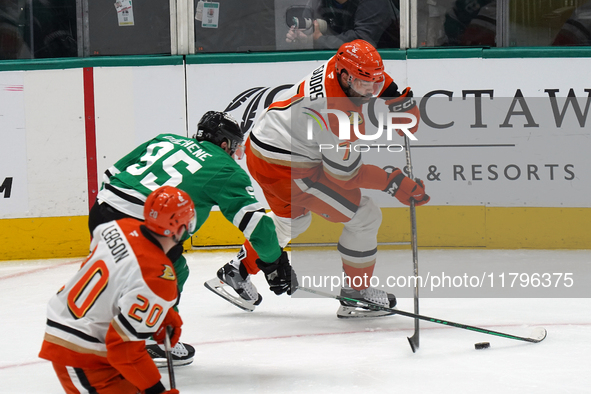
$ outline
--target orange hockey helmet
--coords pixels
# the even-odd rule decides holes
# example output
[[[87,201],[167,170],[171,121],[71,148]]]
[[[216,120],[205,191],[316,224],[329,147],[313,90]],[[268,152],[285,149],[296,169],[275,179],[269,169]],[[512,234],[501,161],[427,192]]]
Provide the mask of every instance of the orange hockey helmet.
[[[179,242],[186,231],[191,234],[195,231],[196,223],[196,215],[194,205],[189,195],[185,192],[177,188],[170,186],[162,186],[149,195],[144,205],[144,212],[145,224],[147,228],[157,234],[168,237],[172,237],[175,241]]]
[[[336,57],[335,66],[337,74],[340,75],[343,70],[350,76],[348,82],[350,87],[359,94],[363,96],[377,96],[383,87],[385,79],[382,58],[374,47],[366,41],[358,39],[344,44],[339,48]]]

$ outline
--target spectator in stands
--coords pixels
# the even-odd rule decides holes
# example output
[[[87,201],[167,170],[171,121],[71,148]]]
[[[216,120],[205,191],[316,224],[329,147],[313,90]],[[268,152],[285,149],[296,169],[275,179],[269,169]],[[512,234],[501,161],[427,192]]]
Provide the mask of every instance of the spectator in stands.
[[[0,0],[0,60],[14,59],[31,58],[29,48],[24,39],[23,32],[23,27],[19,26],[23,13],[17,2],[9,0]]]
[[[487,46],[496,47],[496,1],[488,0],[479,0],[475,1],[457,0],[452,7],[448,11],[445,16],[444,28],[446,36],[446,41],[444,45],[451,46]]]
[[[13,0],[0,0],[0,60],[11,59],[74,57],[78,54],[77,42],[76,7],[76,0],[37,0],[27,1],[24,6]]]
[[[286,36],[286,41],[292,43],[312,40],[314,49],[337,49],[344,43],[358,39],[362,39],[379,48],[399,48],[399,13],[398,8],[399,0],[310,0],[300,20],[292,25]]]
[[[32,46],[34,58],[76,57],[78,55],[77,40],[76,0],[33,0],[25,6],[24,10],[27,15],[32,15],[31,19],[27,20],[27,30],[33,34],[33,42]]]
[[[591,45],[591,2],[587,2],[574,10],[572,14],[562,27],[552,44],[554,46],[587,46]]]

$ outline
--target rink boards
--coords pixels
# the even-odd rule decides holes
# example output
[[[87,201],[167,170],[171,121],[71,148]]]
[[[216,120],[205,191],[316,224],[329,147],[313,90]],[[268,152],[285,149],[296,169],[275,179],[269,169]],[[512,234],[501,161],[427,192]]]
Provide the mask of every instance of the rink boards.
[[[431,97],[425,104],[429,123],[423,123],[412,151],[414,174],[424,180],[432,203],[417,210],[420,247],[555,248],[591,248],[589,197],[591,191],[589,150],[591,146],[588,116],[590,88],[585,74],[591,64],[590,55],[581,51],[496,51],[490,50],[430,51],[408,51],[384,52],[386,70],[401,87],[411,86],[417,97]],[[331,53],[293,54],[199,55],[184,57],[97,58],[26,63],[3,62],[0,66],[0,204],[0,259],[59,257],[86,255],[89,239],[86,222],[89,207],[99,187],[105,169],[136,146],[161,132],[192,136],[200,116],[209,109],[225,110],[232,102],[236,103],[229,112],[249,128],[271,99],[322,63]],[[384,216],[378,242],[399,244],[411,240],[408,209],[376,192],[368,192],[382,207]],[[194,247],[241,244],[243,236],[216,210],[191,242]],[[316,217],[310,230],[294,241],[306,243],[335,243],[343,225],[329,223]],[[563,100],[571,91],[578,97],[579,111],[561,101],[552,102],[552,95]],[[458,117],[450,105],[467,105],[466,118]],[[392,165],[404,166],[404,154],[391,155]],[[499,101],[493,114],[488,106],[491,94]],[[480,119],[476,104],[476,93],[482,97]]]

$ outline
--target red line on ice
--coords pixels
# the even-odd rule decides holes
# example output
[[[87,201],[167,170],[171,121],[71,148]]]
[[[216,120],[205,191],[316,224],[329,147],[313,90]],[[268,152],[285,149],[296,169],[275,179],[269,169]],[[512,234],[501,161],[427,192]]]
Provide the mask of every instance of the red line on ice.
[[[42,271],[56,268],[68,265],[80,263],[84,260],[82,259],[78,260],[65,262],[50,266],[44,267],[40,267],[38,268],[12,274],[0,277],[0,280],[8,279],[16,277],[18,277]]]
[[[395,332],[412,331],[412,328],[408,328],[404,329],[400,328],[398,329],[383,329],[369,330],[338,332],[318,333],[304,334],[297,334],[280,336],[234,339],[206,342],[190,343],[191,345],[196,346],[210,345],[231,343],[259,341],[266,340],[289,339],[295,338],[316,337],[338,335],[346,335],[368,333],[376,333]],[[14,364],[9,364],[0,366],[0,370],[49,362],[45,360],[39,360],[35,361],[32,361]],[[591,326],[591,322],[581,323],[574,323],[546,323],[540,324],[537,326]],[[525,325],[520,323],[520,324],[488,325],[486,327],[517,327]],[[433,327],[421,328],[421,330],[425,330],[444,329],[444,326],[435,326]],[[529,325],[527,326],[536,327],[533,325]]]

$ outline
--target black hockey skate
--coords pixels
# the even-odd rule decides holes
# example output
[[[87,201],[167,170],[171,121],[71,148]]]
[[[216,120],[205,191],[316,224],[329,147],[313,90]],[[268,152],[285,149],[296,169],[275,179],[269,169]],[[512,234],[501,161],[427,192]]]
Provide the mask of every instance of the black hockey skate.
[[[238,270],[232,263],[228,263],[218,270],[217,277],[209,280],[204,283],[205,287],[236,306],[242,309],[250,312],[254,311],[255,307],[261,303],[262,297],[258,292],[254,284],[252,283],[244,265],[241,262]],[[227,291],[227,287],[231,287],[238,296]]]

